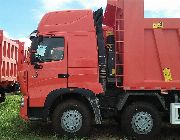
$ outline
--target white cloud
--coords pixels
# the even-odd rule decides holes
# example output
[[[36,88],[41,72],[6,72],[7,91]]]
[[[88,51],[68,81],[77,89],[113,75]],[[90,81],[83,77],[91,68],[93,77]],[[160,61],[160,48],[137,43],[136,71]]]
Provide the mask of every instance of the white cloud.
[[[155,11],[170,10],[172,10],[180,8],[180,1],[178,0],[145,0],[145,8],[146,10]]]
[[[107,0],[54,0],[52,3],[52,0],[42,0],[42,2],[43,6],[46,11],[59,10],[66,10],[70,8],[71,9],[78,9],[76,8],[72,8],[77,6],[75,5],[81,5],[82,7],[82,9],[95,9],[101,7],[105,7],[107,3]]]
[[[145,11],[149,11],[155,14],[152,15],[155,17],[163,16],[164,17],[179,17],[180,19],[180,0],[145,0]]]
[[[34,9],[32,10],[36,19],[40,20],[45,13],[52,11],[60,10],[64,10],[81,9],[93,9],[93,10],[97,9],[101,7],[105,8],[107,4],[107,0],[53,0],[53,3],[52,0],[41,0],[42,5],[42,9]]]
[[[85,9],[96,9],[101,7],[105,8],[107,4],[107,0],[81,0],[81,2]]]
[[[5,31],[3,31],[3,35],[7,38],[9,39],[13,39],[13,37],[11,37],[9,33]]]
[[[67,4],[70,4],[75,1],[77,0],[54,0],[52,3],[52,0],[42,0],[42,5],[45,11],[48,11],[61,10],[59,9],[63,10],[68,9],[69,5]]]
[[[25,43],[25,48],[27,48],[31,46],[31,40],[27,38],[19,38],[18,40]]]
[[[37,16],[39,21],[44,14],[45,13],[50,11],[59,10],[77,9],[96,9],[100,7],[106,8],[107,0],[53,0],[53,3],[52,0],[41,0],[42,5],[43,9],[40,13],[37,12]],[[180,17],[180,0],[144,0],[145,2],[145,11],[148,11],[152,13],[153,15],[151,16],[158,17],[162,16],[165,17]],[[76,5],[80,5],[80,8],[78,6]]]

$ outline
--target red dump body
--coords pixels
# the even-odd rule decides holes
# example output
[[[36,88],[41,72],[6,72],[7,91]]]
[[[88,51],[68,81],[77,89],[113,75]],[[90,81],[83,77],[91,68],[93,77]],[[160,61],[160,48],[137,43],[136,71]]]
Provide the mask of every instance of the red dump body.
[[[9,39],[5,37],[2,30],[0,30],[0,87],[4,87],[13,83],[17,81],[18,62],[18,59],[20,59],[18,55],[19,48],[23,48],[25,44],[18,41],[14,41]]]
[[[126,90],[154,90],[158,89],[175,90],[180,89],[180,18],[144,18],[144,0],[109,0],[106,11],[104,19],[104,24],[114,28],[115,33],[116,37],[116,57],[121,57],[123,61],[119,67],[116,61],[116,71],[122,66],[124,70],[121,75],[116,74],[116,77],[123,77],[123,88]]]

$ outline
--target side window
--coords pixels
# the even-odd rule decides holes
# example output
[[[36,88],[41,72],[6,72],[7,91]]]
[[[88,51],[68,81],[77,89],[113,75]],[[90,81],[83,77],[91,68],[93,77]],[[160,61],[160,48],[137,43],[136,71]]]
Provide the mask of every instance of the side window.
[[[42,62],[46,62],[55,61],[63,60],[64,58],[64,50],[65,42],[64,37],[44,37],[39,44],[37,49],[37,53],[35,55],[36,59]]]

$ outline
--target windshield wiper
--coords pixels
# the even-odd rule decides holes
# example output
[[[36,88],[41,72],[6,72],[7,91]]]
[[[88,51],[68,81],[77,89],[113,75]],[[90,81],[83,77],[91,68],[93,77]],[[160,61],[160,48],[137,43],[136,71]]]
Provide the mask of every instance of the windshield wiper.
[[[52,59],[45,59],[46,62],[50,62],[54,60]]]

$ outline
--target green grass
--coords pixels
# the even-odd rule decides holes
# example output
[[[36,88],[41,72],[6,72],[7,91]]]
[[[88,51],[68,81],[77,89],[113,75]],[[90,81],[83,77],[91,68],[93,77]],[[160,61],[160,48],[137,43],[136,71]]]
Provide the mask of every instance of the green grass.
[[[21,96],[17,95],[13,95],[15,96],[8,96],[5,103],[0,104],[0,139],[3,140],[20,140],[18,139],[25,140],[35,140],[58,139],[51,129],[47,124],[37,123],[31,123],[23,121],[20,117],[19,114],[20,106],[19,108]]]
[[[5,102],[0,104],[0,140],[54,140],[69,139],[65,137],[63,138],[59,138],[53,131],[51,125],[46,123],[28,122],[25,121],[21,119],[19,115],[20,109],[20,104],[21,96],[19,95],[11,95],[7,97]],[[119,131],[116,126],[114,126],[110,123],[111,125],[107,127],[102,125],[94,127],[91,135],[93,135],[87,139],[99,140],[122,140]],[[86,138],[84,138],[80,140],[84,140]]]

